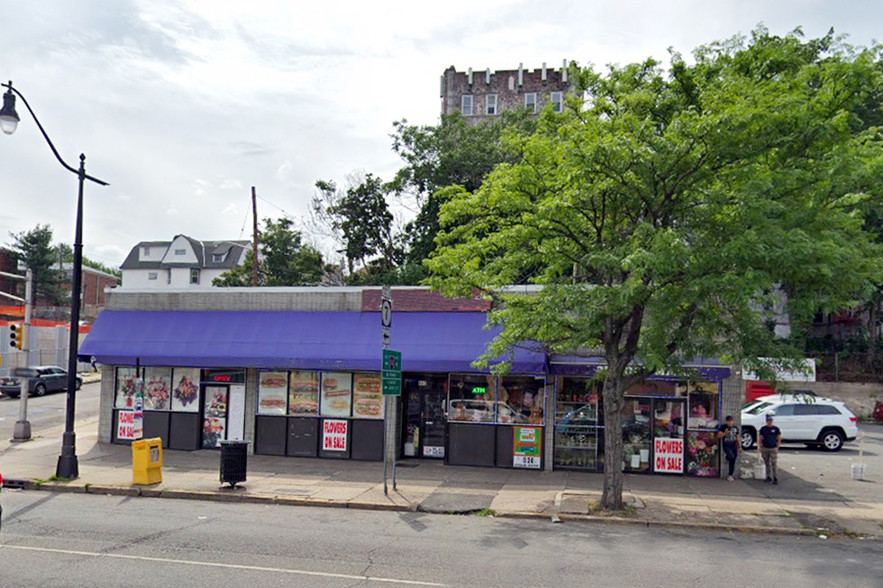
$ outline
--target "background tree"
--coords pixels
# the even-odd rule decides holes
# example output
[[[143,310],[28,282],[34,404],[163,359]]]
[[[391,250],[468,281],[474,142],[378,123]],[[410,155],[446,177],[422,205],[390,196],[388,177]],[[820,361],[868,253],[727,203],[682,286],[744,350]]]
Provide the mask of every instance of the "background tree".
[[[293,221],[286,218],[281,218],[276,221],[264,219],[259,241],[260,255],[258,269],[260,286],[312,286],[320,284],[325,273],[325,266],[321,255],[318,250],[308,244],[303,243],[301,232],[292,229]],[[249,249],[243,264],[224,273],[213,280],[213,286],[252,286],[253,251]]]
[[[657,371],[686,375],[685,358],[718,357],[770,373],[761,357],[796,358],[802,352],[801,328],[819,308],[847,308],[867,293],[872,276],[879,273],[881,253],[863,230],[859,204],[878,197],[881,141],[877,128],[861,126],[855,106],[881,85],[878,51],[854,52],[829,36],[803,43],[798,34],[778,38],[759,28],[748,42],[738,38],[697,49],[693,66],[674,54],[669,73],[652,60],[597,72],[592,69],[572,72],[585,101],[572,96],[564,114],[544,113],[535,134],[510,140],[520,159],[515,163],[498,165],[476,192],[461,191],[441,206],[438,250],[427,262],[434,286],[449,295],[466,295],[477,288],[495,302],[488,319],[503,328],[482,359],[483,364],[530,340],[551,351],[603,355],[607,368],[601,372],[605,427],[603,508],[622,508],[622,411],[626,389]],[[763,309],[784,302],[796,334],[790,339],[775,338]],[[504,293],[501,288],[524,276],[543,287],[536,295]]]
[[[50,226],[38,224],[35,228],[24,232],[9,234],[13,239],[11,249],[19,260],[32,270],[34,282],[34,288],[32,294],[32,303],[42,300],[53,306],[61,306],[67,304],[69,298],[61,282],[61,273],[57,268],[59,261],[58,251],[52,244],[53,232]]]
[[[102,271],[108,274],[121,278],[122,274],[118,268],[113,268],[103,263],[95,261],[84,255],[82,259],[82,264],[85,266]],[[56,247],[58,248],[60,260],[66,263],[73,263],[73,248],[65,243],[59,243]]]

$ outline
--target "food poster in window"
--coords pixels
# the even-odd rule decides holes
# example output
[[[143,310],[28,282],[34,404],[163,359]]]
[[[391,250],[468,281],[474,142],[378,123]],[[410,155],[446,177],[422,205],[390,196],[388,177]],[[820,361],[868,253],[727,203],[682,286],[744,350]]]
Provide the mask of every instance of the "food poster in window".
[[[321,396],[321,416],[340,417],[349,417],[351,413],[352,389],[352,374],[339,372],[323,372],[321,378],[322,395]]]
[[[170,409],[171,397],[172,392],[171,388],[172,372],[171,368],[153,367],[146,367],[145,370],[144,410],[148,410],[165,411]]]
[[[215,448],[220,445],[220,441],[226,439],[227,397],[228,388],[225,386],[205,386],[204,390],[205,396],[202,448]]]
[[[353,379],[353,416],[357,418],[383,418],[383,410],[382,379],[380,374],[354,374]]]
[[[696,431],[688,433],[687,452],[687,470],[689,475],[704,477],[716,477],[718,474],[717,433],[713,432],[703,432]]]
[[[311,371],[294,371],[290,373],[289,388],[289,398],[288,415],[318,415],[319,373]]]
[[[259,372],[259,378],[258,401],[258,414],[263,415],[285,415],[287,410],[288,386],[288,376],[287,372]]]
[[[172,410],[182,412],[199,412],[199,394],[200,370],[197,368],[173,368],[172,382],[174,386],[172,393]]]
[[[134,409],[134,397],[138,390],[141,383],[135,367],[117,367],[116,374],[115,407],[121,409]]]

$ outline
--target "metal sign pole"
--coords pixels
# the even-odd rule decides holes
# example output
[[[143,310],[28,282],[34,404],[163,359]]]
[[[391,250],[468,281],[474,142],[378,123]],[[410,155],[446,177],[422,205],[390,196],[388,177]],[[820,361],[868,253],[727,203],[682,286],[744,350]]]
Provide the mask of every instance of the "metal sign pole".
[[[31,333],[30,329],[32,314],[32,306],[31,301],[33,289],[33,273],[29,267],[26,271],[25,304],[25,313],[23,327],[23,352],[25,368],[29,367],[30,363]],[[29,389],[29,378],[22,378],[20,391],[19,418],[14,426],[13,441],[26,441],[31,439],[31,425],[27,418],[27,409]]]

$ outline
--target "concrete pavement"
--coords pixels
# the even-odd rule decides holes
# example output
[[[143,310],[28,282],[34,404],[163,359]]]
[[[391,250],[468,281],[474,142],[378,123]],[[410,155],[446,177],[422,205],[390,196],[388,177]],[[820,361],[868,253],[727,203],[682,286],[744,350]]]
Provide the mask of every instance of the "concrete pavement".
[[[46,490],[288,504],[301,504],[354,508],[544,518],[551,520],[600,520],[632,524],[689,526],[829,536],[834,534],[876,537],[883,535],[883,494],[877,481],[840,480],[834,488],[826,488],[784,470],[780,475],[780,486],[768,486],[757,480],[704,479],[675,476],[625,475],[624,489],[628,506],[625,512],[611,516],[597,511],[603,475],[563,471],[551,472],[448,466],[436,461],[404,461],[398,465],[396,490],[383,495],[383,463],[262,456],[249,456],[247,482],[232,489],[219,483],[219,451],[207,450],[192,452],[164,451],[163,483],[151,486],[132,485],[131,452],[128,446],[98,444],[96,418],[77,422],[77,445],[81,477],[73,481],[52,480],[60,447],[61,428],[45,431],[31,442],[16,444],[0,443],[0,470],[10,485]],[[883,437],[883,426],[873,432]],[[825,459],[825,453],[811,458]]]

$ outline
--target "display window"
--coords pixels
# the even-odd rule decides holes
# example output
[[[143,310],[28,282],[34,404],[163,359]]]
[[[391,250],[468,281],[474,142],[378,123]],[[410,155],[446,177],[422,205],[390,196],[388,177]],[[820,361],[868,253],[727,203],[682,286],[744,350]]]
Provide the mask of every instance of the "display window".
[[[601,383],[588,378],[570,377],[557,377],[555,383],[555,403],[554,466],[559,467],[592,470],[600,470],[603,440],[603,428],[601,424],[600,400]]]
[[[687,473],[694,476],[707,477],[716,477],[718,474],[718,466],[719,465],[717,435],[713,432],[692,431],[688,433],[687,452]]]
[[[114,407],[120,409],[134,409],[134,398],[142,385],[142,381],[135,367],[116,367],[115,388],[115,394]]]
[[[720,423],[719,414],[720,397],[719,392],[719,384],[715,382],[691,382],[689,388],[689,405],[688,428],[692,430],[717,430]]]
[[[323,372],[321,376],[321,400],[320,407],[322,416],[331,417],[350,417],[352,404],[352,374],[340,372]]]
[[[460,422],[491,423],[495,422],[498,405],[496,397],[496,379],[494,375],[452,374],[450,378],[449,390],[448,417],[449,421]],[[510,411],[508,405],[505,410]]]
[[[171,406],[171,395],[172,369],[167,367],[146,367],[144,370],[144,401],[143,406],[144,410],[165,411],[170,410]]]
[[[283,371],[268,371],[259,373],[258,384],[258,404],[257,411],[259,415],[285,415],[287,411],[287,406],[289,390],[288,385],[288,373]]]
[[[173,386],[171,407],[173,411],[184,412],[199,412],[200,383],[200,370],[197,368],[174,368],[172,371],[172,382]]]
[[[319,383],[319,373],[311,371],[294,371],[289,373],[289,394],[288,415],[314,415],[318,414]]]
[[[653,397],[686,396],[687,390],[687,383],[682,381],[670,380],[649,380],[635,384],[629,387],[625,394],[628,396],[649,396]]]
[[[543,425],[544,386],[544,379],[538,379],[532,376],[504,376],[499,379],[497,388],[496,417],[495,422],[499,424],[530,424]]]
[[[648,397],[639,399],[626,399],[622,411],[623,461],[623,469],[627,472],[646,472],[650,467],[651,431],[651,401]]]
[[[220,441],[226,439],[227,404],[228,400],[227,395],[228,390],[227,386],[220,386],[206,385],[205,390],[206,398],[204,411],[202,445],[206,449],[220,447]]]
[[[358,373],[353,375],[353,417],[360,418],[382,419],[384,415],[383,410],[382,379],[380,374],[372,374]]]

